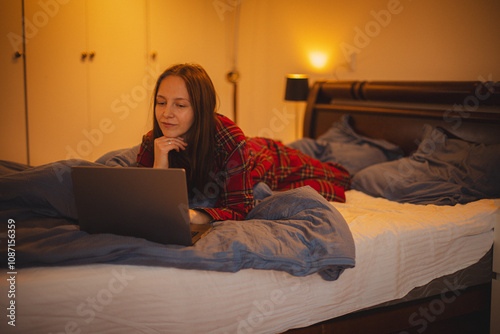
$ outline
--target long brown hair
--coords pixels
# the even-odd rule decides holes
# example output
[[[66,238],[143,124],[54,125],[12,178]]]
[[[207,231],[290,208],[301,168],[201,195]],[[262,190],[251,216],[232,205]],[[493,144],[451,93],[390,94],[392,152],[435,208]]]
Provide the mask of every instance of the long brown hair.
[[[154,139],[164,136],[156,118],[156,99],[161,81],[168,76],[178,76],[184,80],[190,98],[191,104],[194,114],[194,123],[186,134],[186,138],[188,146],[186,150],[179,153],[175,151],[169,151],[169,164],[171,167],[186,168],[189,190],[196,189],[202,191],[203,187],[210,181],[210,177],[209,173],[212,169],[214,165],[216,120],[216,107],[217,95],[213,84],[210,78],[206,72],[200,65],[194,64],[177,64],[171,66],[164,71],[158,79],[154,90],[153,103],[154,108],[153,117],[153,135]]]

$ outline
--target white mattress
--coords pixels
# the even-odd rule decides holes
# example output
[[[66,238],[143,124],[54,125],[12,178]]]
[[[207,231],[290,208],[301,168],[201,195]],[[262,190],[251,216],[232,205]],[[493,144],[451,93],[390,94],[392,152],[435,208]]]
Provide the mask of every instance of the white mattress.
[[[415,287],[423,285],[435,278],[460,270],[478,261],[492,246],[496,208],[494,200],[484,200],[454,207],[442,206],[401,204],[369,196],[351,189],[344,204],[332,203],[343,215],[351,228],[356,246],[356,267],[345,271],[336,282],[326,282],[316,274],[306,277],[293,277],[282,272],[259,270],[245,270],[235,273],[225,273],[167,268],[107,265],[22,269],[17,271],[15,293],[16,317],[15,328],[8,325],[9,319],[3,315],[0,325],[0,333],[248,333],[274,333],[297,327],[302,327],[403,296]],[[5,313],[9,302],[7,280],[1,279],[0,308]]]

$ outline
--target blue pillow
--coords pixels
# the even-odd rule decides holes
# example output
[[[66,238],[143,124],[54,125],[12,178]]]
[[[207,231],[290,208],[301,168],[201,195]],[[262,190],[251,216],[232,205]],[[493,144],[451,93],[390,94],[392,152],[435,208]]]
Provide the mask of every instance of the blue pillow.
[[[136,159],[137,161],[137,155],[140,149],[140,145],[136,145],[136,146],[129,148],[124,149],[120,149],[109,152],[98,158],[98,159],[94,162],[113,167],[137,167]]]
[[[440,129],[425,125],[423,139],[417,150],[409,157],[368,167],[355,175],[352,180],[352,188],[377,197],[384,197],[393,201],[421,204],[452,205],[471,202],[484,198],[500,198],[500,144],[487,145],[472,143],[459,139],[449,137]]]
[[[325,133],[318,137],[318,142],[341,143],[347,143],[359,145],[367,144],[371,147],[377,148],[387,155],[389,160],[401,157],[403,154],[402,150],[394,144],[382,139],[375,139],[363,136],[355,132],[353,128],[350,125],[351,119],[351,115],[343,115],[339,122],[334,123],[330,129]]]
[[[403,156],[402,150],[395,145],[384,140],[374,139],[362,136],[356,133],[349,124],[350,116],[346,115],[338,122],[334,123],[330,129],[316,140],[308,138],[301,139],[287,145],[323,162],[330,162],[339,163],[348,170],[352,176],[361,170],[371,165],[392,160]]]

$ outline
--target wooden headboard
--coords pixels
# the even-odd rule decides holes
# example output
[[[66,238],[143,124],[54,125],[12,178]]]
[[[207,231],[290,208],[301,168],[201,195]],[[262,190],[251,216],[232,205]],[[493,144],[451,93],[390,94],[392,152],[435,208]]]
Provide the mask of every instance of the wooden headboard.
[[[316,81],[312,87],[308,98],[304,122],[304,137],[316,138],[328,130],[332,124],[346,114],[351,116],[352,126],[357,133],[373,138],[382,138],[400,146],[408,154],[417,148],[424,124],[443,128],[448,132],[465,140],[487,144],[500,143],[500,82],[416,81],[417,82],[403,81],[388,82],[380,81]]]

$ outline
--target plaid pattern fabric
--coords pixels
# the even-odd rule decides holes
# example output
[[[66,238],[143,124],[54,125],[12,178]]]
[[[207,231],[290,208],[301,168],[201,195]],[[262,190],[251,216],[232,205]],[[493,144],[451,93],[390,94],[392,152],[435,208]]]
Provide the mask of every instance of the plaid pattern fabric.
[[[344,202],[345,198],[344,192],[350,185],[350,175],[341,165],[330,163],[323,163],[271,139],[259,138],[246,138],[240,128],[224,115],[217,115],[215,156],[216,166],[207,167],[213,180],[202,189],[195,189],[192,193],[200,195],[200,199],[218,197],[215,208],[196,208],[207,213],[215,220],[242,220],[253,207],[253,185],[259,182],[264,182],[270,186],[272,190],[285,190],[308,185],[315,189],[328,200]],[[152,130],[143,137],[142,145],[136,160],[139,167],[152,167],[154,162]]]
[[[304,186],[310,186],[321,194],[327,200],[332,201],[345,202],[345,191],[349,188],[351,180],[349,173],[345,168],[338,164],[328,162],[323,163],[297,150],[293,149],[271,139],[261,138],[249,138],[248,143],[255,162],[251,173],[254,183],[261,182],[265,182],[273,190],[287,190]]]

